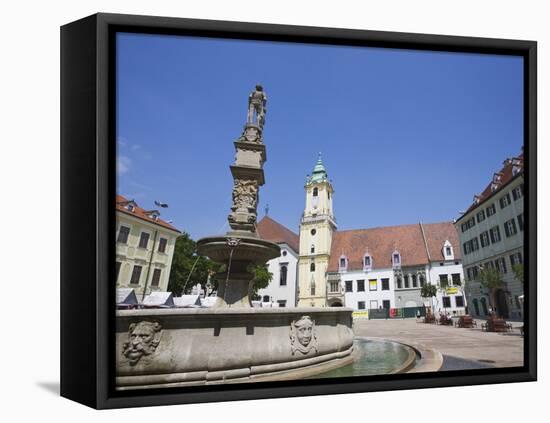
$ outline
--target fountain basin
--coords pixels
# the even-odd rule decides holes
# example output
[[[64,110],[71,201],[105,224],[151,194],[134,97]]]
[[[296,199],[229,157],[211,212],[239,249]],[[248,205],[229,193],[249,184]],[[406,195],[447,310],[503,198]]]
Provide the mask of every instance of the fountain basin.
[[[312,376],[353,362],[352,309],[332,308],[245,309],[220,308],[216,309],[181,309],[121,310],[116,313],[116,388],[120,390],[236,382],[248,382]]]

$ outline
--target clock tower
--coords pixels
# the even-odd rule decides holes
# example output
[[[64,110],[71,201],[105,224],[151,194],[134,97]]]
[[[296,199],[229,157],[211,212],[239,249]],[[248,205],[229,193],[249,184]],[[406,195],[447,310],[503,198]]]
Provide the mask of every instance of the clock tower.
[[[305,207],[300,224],[299,262],[298,266],[299,276],[299,307],[323,307],[327,305],[327,289],[326,274],[328,266],[333,232],[337,229],[333,211],[333,189],[320,154],[311,176],[307,176],[305,185],[306,199]]]

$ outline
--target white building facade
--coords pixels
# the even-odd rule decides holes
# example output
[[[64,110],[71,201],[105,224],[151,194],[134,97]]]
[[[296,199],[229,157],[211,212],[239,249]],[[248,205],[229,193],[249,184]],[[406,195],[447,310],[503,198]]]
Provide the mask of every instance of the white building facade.
[[[515,320],[523,320],[523,312],[520,298],[523,294],[523,284],[514,277],[513,266],[523,264],[524,252],[524,186],[523,153],[518,157],[505,160],[502,169],[494,175],[491,181],[481,194],[474,196],[474,202],[469,208],[456,222],[456,227],[459,234],[466,276],[466,293],[470,306],[470,313],[477,317],[486,317],[492,307],[500,317]],[[491,304],[489,292],[479,281],[479,272],[485,268],[495,268],[500,272],[502,279],[502,286],[495,290],[495,304]]]
[[[294,307],[297,305],[298,273],[298,235],[269,217],[265,216],[258,224],[257,229],[258,233],[261,238],[277,243],[281,249],[280,256],[268,261],[268,270],[272,275],[272,280],[266,288],[258,290],[259,301],[262,307]]]

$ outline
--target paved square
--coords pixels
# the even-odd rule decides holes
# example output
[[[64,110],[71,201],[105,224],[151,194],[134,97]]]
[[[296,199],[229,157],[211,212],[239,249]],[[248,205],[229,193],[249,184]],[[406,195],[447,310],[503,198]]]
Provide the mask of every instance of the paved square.
[[[445,356],[478,362],[480,368],[487,367],[486,363],[496,367],[514,367],[523,365],[524,347],[524,339],[520,334],[519,328],[522,323],[513,323],[513,331],[505,333],[496,333],[481,331],[481,321],[477,321],[479,327],[470,329],[432,324],[417,323],[416,319],[373,320],[357,319],[353,321],[355,336],[376,337],[383,338],[405,343],[416,343],[438,351]]]

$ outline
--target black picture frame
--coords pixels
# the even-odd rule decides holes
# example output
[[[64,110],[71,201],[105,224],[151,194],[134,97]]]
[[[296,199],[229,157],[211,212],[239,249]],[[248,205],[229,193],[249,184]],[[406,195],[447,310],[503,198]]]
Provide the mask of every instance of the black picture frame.
[[[61,28],[61,396],[98,409],[313,395],[533,381],[537,379],[536,264],[537,220],[536,140],[537,134],[537,44],[533,41],[526,41],[295,26],[99,13],[68,24]],[[525,205],[527,218],[525,224],[525,270],[529,283],[525,287],[525,308],[524,367],[430,373],[375,376],[353,379],[347,378],[271,382],[118,392],[114,390],[114,290],[107,280],[114,271],[115,197],[115,49],[114,38],[117,31],[159,34],[186,35],[244,39],[460,52],[492,53],[524,57],[524,111]]]

